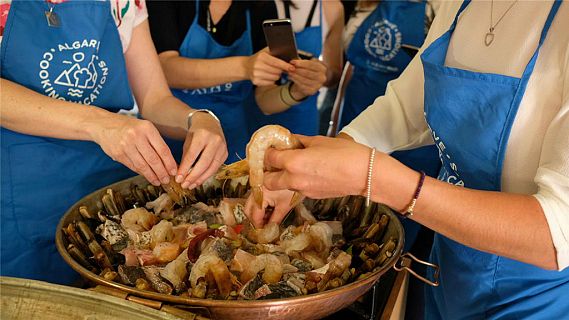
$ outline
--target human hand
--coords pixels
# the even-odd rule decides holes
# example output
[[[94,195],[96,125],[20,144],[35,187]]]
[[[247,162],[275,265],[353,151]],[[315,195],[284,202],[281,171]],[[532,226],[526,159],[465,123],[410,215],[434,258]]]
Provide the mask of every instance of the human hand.
[[[291,205],[291,200],[295,192],[288,190],[280,190],[272,191],[263,186],[262,188],[263,196],[263,202],[261,208],[258,207],[252,194],[248,198],[245,207],[245,213],[256,228],[262,228],[266,223],[273,222],[279,225],[285,217],[293,208]],[[275,208],[270,215],[266,215],[266,210],[269,206]]]
[[[291,87],[291,94],[296,100],[300,100],[306,97],[317,93],[327,80],[327,69],[326,65],[316,58],[309,60],[292,60],[291,63],[295,68],[295,70],[289,72],[289,79],[294,83]]]
[[[105,119],[101,119],[101,125],[95,131],[93,140],[101,147],[106,154],[114,160],[120,162],[133,171],[142,175],[153,185],[158,186],[162,183],[168,183],[171,175],[175,175],[177,168],[176,163],[169,149],[156,128],[150,121],[138,119],[121,115],[115,115]]]
[[[209,114],[204,112],[196,112],[192,118],[192,124],[188,131],[183,147],[183,154],[176,178],[176,182],[181,183],[182,187],[192,189],[201,184],[217,171],[219,167],[223,164],[228,155],[227,147],[223,132],[220,123]]]
[[[270,190],[282,190],[287,189],[297,191],[310,198],[318,199],[354,195],[364,195],[366,187],[368,165],[370,153],[369,147],[344,139],[331,138],[320,136],[311,137],[296,135],[304,146],[304,149],[284,150],[269,149],[266,154],[264,166],[273,168],[274,172],[264,172],[264,186]]]
[[[268,48],[264,48],[264,49],[249,57],[246,63],[246,69],[248,77],[255,86],[262,86],[273,85],[281,77],[282,73],[292,72],[296,68],[291,64],[286,62],[269,54]]]

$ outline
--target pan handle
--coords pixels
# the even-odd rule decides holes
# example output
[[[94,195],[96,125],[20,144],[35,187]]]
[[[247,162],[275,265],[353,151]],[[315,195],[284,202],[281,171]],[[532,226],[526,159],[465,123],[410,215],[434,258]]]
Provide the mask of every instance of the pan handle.
[[[208,308],[189,306],[184,306],[180,305],[174,306],[168,305],[162,302],[130,295],[129,293],[113,288],[101,285],[97,285],[96,287],[87,289],[89,290],[113,296],[121,299],[126,300],[148,307],[168,313],[179,317],[183,319],[200,320],[209,320],[213,319],[209,313]],[[194,313],[195,310],[199,310],[209,315],[207,317]]]
[[[417,258],[410,253],[404,253],[395,264],[393,267],[396,271],[406,270],[420,280],[431,286],[435,287],[439,286],[439,277],[440,269],[438,265],[429,262],[423,261]],[[413,261],[418,262],[416,263],[422,264],[428,267],[434,268],[433,281],[422,276],[417,273],[410,267]]]

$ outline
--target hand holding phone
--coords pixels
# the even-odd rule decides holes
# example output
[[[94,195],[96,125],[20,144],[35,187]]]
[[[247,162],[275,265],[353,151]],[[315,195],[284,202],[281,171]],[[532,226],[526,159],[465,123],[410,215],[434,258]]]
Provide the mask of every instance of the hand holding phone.
[[[263,29],[268,47],[272,55],[284,61],[289,62],[294,59],[300,59],[297,50],[295,38],[290,19],[273,19],[263,21]]]

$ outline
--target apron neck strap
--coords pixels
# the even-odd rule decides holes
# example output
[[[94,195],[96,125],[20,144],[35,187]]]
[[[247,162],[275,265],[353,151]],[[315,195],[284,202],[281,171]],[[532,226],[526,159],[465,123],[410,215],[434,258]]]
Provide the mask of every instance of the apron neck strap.
[[[306,21],[305,26],[304,28],[306,29],[311,26],[311,24],[316,7],[318,3],[318,0],[314,0],[310,12]]]

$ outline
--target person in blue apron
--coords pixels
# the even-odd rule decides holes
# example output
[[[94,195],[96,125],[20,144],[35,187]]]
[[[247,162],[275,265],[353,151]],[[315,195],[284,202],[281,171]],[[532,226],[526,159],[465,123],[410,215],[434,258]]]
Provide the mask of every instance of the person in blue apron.
[[[308,53],[307,60],[294,60],[290,62],[299,70],[283,75],[278,86],[272,86],[258,87],[255,93],[256,102],[251,100],[247,105],[252,120],[249,126],[251,133],[264,125],[273,124],[278,124],[287,128],[294,133],[309,135],[317,135],[319,127],[319,115],[317,107],[318,93],[322,86],[333,86],[337,84],[341,59],[341,54],[335,40],[342,31],[331,28],[326,43],[322,40],[323,26],[323,18],[324,12],[328,12],[333,17],[329,20],[344,19],[337,12],[333,2],[323,4],[322,1],[314,0],[311,4],[310,9],[302,30],[295,32],[296,44],[300,52]],[[291,14],[291,6],[296,5],[288,1],[282,1],[284,12],[284,17],[294,20],[295,16]],[[317,59],[323,52],[323,45],[331,48],[322,62]],[[319,25],[313,25],[314,14],[318,14]],[[326,10],[324,6],[330,6],[331,10]]]
[[[54,239],[56,225],[63,214],[80,198],[104,186],[139,173],[156,185],[169,182],[169,176],[179,174],[185,179],[187,173],[181,172],[156,128],[148,121],[117,114],[120,109],[131,109],[134,102],[127,75],[162,74],[157,57],[152,55],[152,48],[141,44],[149,42],[150,36],[143,26],[136,29],[128,53],[124,54],[118,30],[111,13],[110,1],[68,1],[61,3],[14,0],[11,4],[2,39],[0,55],[2,80],[1,177],[1,275],[36,279],[59,283],[70,283],[79,276],[69,268],[57,252]],[[169,128],[168,133],[177,138],[193,137],[193,143],[204,145],[201,149],[211,148],[223,158],[217,161],[217,167],[223,162],[226,151],[220,126],[211,116],[201,114],[193,119],[196,129],[210,132],[204,135],[185,128],[185,118],[192,109],[172,97],[162,77],[153,77],[159,80],[137,81],[133,87],[142,115],[150,114],[149,119]],[[165,99],[141,99],[147,93]],[[147,59],[136,59],[141,55]]]
[[[385,203],[403,215],[433,229],[436,233],[430,259],[440,267],[440,286],[426,288],[426,319],[564,319],[569,313],[569,305],[565,298],[569,290],[568,233],[569,161],[567,146],[569,122],[566,86],[559,85],[560,79],[567,79],[567,54],[569,5],[556,0],[545,3],[525,3],[516,7],[517,1],[495,3],[482,2],[444,3],[446,16],[439,17],[434,33],[409,71],[396,81],[394,88],[361,115],[343,131],[345,139],[298,136],[305,149],[279,151],[271,149],[266,154],[266,165],[276,170],[264,174],[264,186],[270,190],[292,189],[314,199],[347,195],[362,195],[373,201]],[[389,149],[406,139],[378,136],[379,131],[389,135],[388,121],[411,124],[398,118],[404,116],[417,119],[424,114],[424,133],[429,133],[439,149],[442,166],[437,179],[427,177],[374,148]],[[503,60],[496,64],[513,74],[504,64],[517,62],[522,68],[519,76],[480,71],[471,65],[482,62],[479,52],[486,52]],[[529,178],[505,165],[507,153],[523,162],[536,158],[536,167],[528,170]],[[531,154],[518,154],[527,140],[513,141],[529,135],[538,142]],[[519,192],[512,181],[519,185],[535,183],[534,190]],[[539,118],[547,118],[543,134],[533,125]],[[419,97],[401,97],[420,89],[416,85],[424,86],[424,94]],[[480,26],[480,17],[489,18],[489,28],[472,29],[474,25]],[[505,30],[523,29],[514,37]],[[425,108],[407,105],[419,103],[422,98]],[[349,137],[374,147],[352,142]],[[513,39],[519,41],[515,47],[508,43]],[[464,45],[479,41],[464,51]],[[523,123],[514,123],[521,117],[527,117]],[[435,273],[432,269],[427,275],[433,280]],[[390,102],[406,100],[400,104],[389,104],[387,98]],[[545,87],[554,87],[555,91],[544,91]],[[534,16],[529,22],[521,17]],[[417,75],[424,71],[424,81]],[[516,142],[519,150],[510,149]],[[507,192],[502,188],[510,182]],[[520,53],[526,58],[513,57]],[[493,9],[499,5],[499,14]]]
[[[346,86],[340,117],[340,129],[348,124],[378,97],[384,95],[388,82],[398,77],[410,62],[417,50],[423,44],[425,37],[425,23],[426,1],[396,1],[386,0],[378,3],[376,8],[369,15],[358,28],[347,50],[347,59],[352,67],[352,74]],[[431,145],[412,150],[392,152],[392,156],[411,168],[424,171],[428,176],[436,176],[440,167],[438,152],[435,146]],[[420,228],[418,224],[409,220],[403,222],[406,233],[406,250],[412,245]]]
[[[253,84],[262,85],[266,82],[265,76],[271,77],[273,69],[277,69],[276,78],[291,65],[271,56],[267,52],[262,50],[266,46],[262,30],[262,20],[274,18],[276,12],[273,3],[249,1],[232,1],[226,2],[198,0],[194,1],[171,1],[149,3],[149,14],[151,30],[171,88],[174,95],[190,105],[211,109],[220,119],[227,141],[229,151],[228,164],[245,157],[245,146],[250,137],[247,128],[247,115],[243,106],[245,100],[253,94]],[[171,144],[174,154],[181,153],[181,145],[176,146]],[[263,74],[260,78],[255,72]]]

